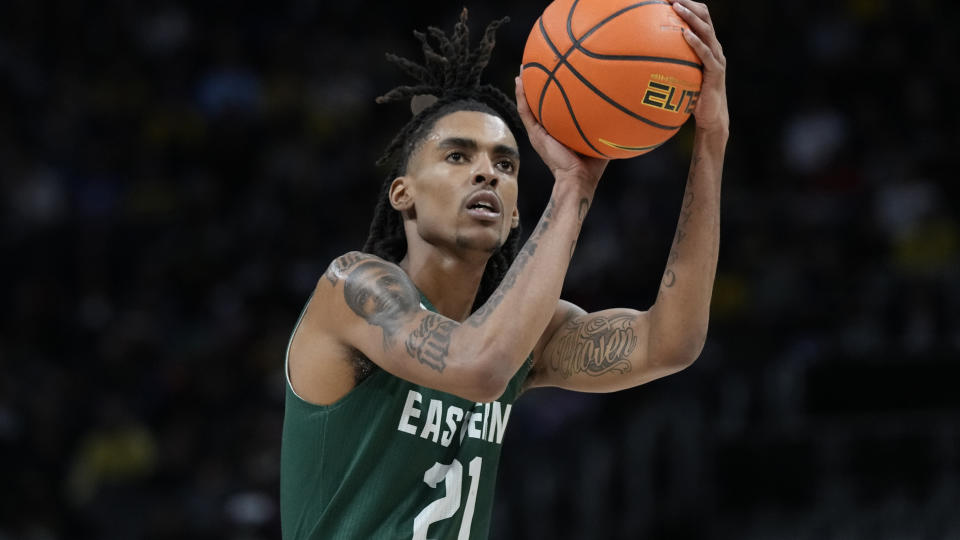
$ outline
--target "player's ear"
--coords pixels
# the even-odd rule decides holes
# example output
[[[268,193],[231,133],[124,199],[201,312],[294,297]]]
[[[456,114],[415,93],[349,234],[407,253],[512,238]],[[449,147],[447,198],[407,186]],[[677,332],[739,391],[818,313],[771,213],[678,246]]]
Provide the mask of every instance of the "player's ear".
[[[514,229],[518,227],[520,223],[519,210],[516,206],[513,210],[511,217],[511,229]]]
[[[405,211],[410,209],[413,205],[413,195],[411,189],[411,183],[409,178],[405,176],[401,176],[394,179],[390,186],[388,198],[392,207],[399,211]]]

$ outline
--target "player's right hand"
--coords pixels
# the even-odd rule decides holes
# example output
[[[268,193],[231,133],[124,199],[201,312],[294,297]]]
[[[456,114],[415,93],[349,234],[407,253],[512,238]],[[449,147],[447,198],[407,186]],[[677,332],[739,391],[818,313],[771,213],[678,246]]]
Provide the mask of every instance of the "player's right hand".
[[[540,123],[535,118],[528,104],[525,96],[521,77],[517,76],[515,80],[515,88],[518,112],[526,130],[532,146],[550,170],[557,182],[564,182],[571,181],[579,183],[592,194],[609,160],[587,156],[575,152],[552,137]]]

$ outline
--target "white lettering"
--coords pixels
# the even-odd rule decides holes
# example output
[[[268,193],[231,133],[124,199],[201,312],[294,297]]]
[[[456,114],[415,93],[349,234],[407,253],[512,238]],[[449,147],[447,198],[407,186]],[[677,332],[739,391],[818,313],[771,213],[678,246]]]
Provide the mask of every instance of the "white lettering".
[[[441,444],[444,447],[449,447],[456,437],[461,444],[467,437],[501,445],[512,408],[511,404],[504,405],[497,401],[485,403],[475,403],[471,409],[465,409],[452,405],[447,406],[441,399],[429,399],[429,404],[425,403],[423,394],[414,390],[409,390],[400,417],[397,429],[402,432]],[[426,404],[426,415],[422,415]]]
[[[444,447],[448,447],[452,441],[453,437],[456,432],[459,422],[463,419],[464,411],[456,406],[451,406],[447,409],[446,420],[447,429],[444,430],[440,438],[440,442]]]
[[[483,419],[483,412],[473,412],[470,416],[470,420],[468,426],[467,435],[472,438],[482,438],[482,432],[478,424],[482,425]],[[484,404],[477,403],[474,408],[481,407]]]
[[[442,414],[442,401],[431,398],[427,416],[424,427],[419,437],[426,439],[432,435],[433,442],[437,442],[439,434]]]
[[[487,440],[489,442],[495,442],[501,445],[503,435],[505,431],[512,407],[512,404],[507,404],[504,409],[502,417],[501,414],[500,402],[496,401],[492,405],[489,433]]]
[[[412,435],[416,435],[416,427],[409,422],[409,418],[419,418],[421,411],[413,404],[422,402],[422,395],[414,390],[410,390],[408,394],[402,414],[398,426],[398,430]]]

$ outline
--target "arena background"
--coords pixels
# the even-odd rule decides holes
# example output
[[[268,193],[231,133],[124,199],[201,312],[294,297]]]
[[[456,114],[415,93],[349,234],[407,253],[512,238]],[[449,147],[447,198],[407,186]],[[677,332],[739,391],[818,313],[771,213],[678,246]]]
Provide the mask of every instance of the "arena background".
[[[283,350],[300,308],[331,258],[362,245],[382,174],[372,163],[409,113],[402,105],[376,106],[372,99],[406,79],[382,53],[419,54],[410,30],[452,25],[461,5],[441,2],[84,2],[19,0],[0,3],[0,184],[3,263],[0,362],[0,539],[276,538]],[[605,396],[534,390],[515,407],[506,437],[492,539],[676,538],[801,539],[960,538],[960,256],[956,171],[958,69],[954,2],[845,1],[710,3],[729,64],[730,141],[724,178],[722,246],[708,343],[700,360],[684,372],[633,390]],[[588,310],[619,306],[647,307],[653,299],[677,216],[692,140],[689,128],[649,156],[612,164],[597,191],[563,294]],[[528,30],[545,3],[489,1],[470,6],[475,37],[490,18],[508,14],[514,20],[501,31],[488,78],[509,90]],[[523,224],[530,231],[549,193],[549,177],[526,146],[521,188]]]

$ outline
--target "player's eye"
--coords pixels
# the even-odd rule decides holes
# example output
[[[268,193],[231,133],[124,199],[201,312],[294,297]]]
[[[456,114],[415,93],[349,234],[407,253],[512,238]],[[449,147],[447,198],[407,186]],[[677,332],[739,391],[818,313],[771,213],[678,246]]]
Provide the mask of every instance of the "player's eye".
[[[498,168],[506,172],[513,172],[516,167],[514,162],[508,159],[503,159],[497,162]]]
[[[464,153],[457,151],[447,153],[446,160],[452,162],[457,163],[466,162],[467,157]]]

